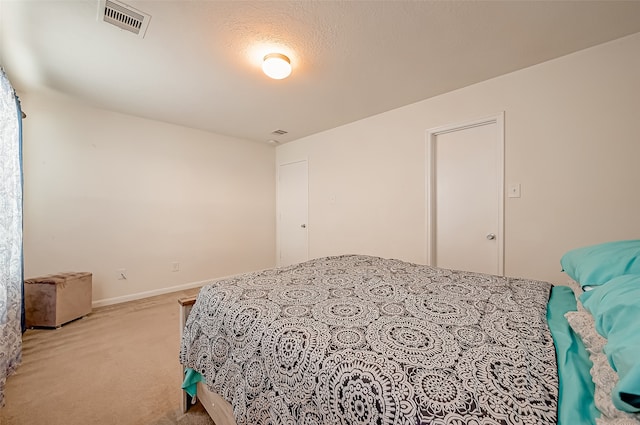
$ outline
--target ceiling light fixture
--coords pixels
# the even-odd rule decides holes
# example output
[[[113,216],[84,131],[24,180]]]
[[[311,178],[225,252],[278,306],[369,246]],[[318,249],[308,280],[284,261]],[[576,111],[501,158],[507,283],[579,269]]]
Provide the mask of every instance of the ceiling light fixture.
[[[291,74],[292,69],[289,58],[283,54],[277,53],[271,53],[264,56],[263,63],[262,67],[265,74],[271,78],[276,79],[283,79],[287,77]]]

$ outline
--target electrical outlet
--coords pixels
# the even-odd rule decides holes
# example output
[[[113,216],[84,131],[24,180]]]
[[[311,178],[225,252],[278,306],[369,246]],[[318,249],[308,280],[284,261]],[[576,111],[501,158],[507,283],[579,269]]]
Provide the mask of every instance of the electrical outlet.
[[[117,279],[120,280],[127,280],[127,274],[126,269],[117,269],[116,274],[117,272]]]
[[[508,190],[507,197],[510,198],[520,198],[521,194],[521,185],[518,183],[513,183],[515,184],[511,184],[508,186]]]
[[[179,272],[180,270],[180,263],[178,262],[172,262],[171,265],[171,271],[174,272]]]

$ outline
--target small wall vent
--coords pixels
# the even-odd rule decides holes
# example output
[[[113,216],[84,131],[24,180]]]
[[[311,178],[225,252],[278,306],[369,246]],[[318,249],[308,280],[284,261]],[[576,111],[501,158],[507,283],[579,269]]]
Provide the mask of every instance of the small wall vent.
[[[133,8],[123,3],[113,0],[100,0],[99,5],[99,12],[98,19],[124,30],[134,33],[140,37],[144,37],[150,20],[151,16]]]
[[[288,133],[288,132],[284,130],[278,129],[279,130],[274,130],[272,133],[272,134],[277,135],[283,135]]]

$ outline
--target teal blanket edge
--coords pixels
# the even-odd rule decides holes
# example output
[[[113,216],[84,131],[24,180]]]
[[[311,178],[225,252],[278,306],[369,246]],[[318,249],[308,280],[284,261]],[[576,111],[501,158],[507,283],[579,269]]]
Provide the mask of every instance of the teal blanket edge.
[[[590,374],[592,363],[581,339],[571,328],[564,315],[568,312],[577,310],[577,303],[573,291],[568,286],[553,286],[547,308],[547,320],[555,346],[559,380],[558,399],[558,425],[582,424],[587,425],[595,424],[595,419],[601,416],[595,405],[594,398],[595,387]]]
[[[181,388],[185,391],[192,397],[195,397],[197,392],[197,383],[203,381],[204,381],[203,376],[192,368],[185,368],[184,372],[185,376]]]

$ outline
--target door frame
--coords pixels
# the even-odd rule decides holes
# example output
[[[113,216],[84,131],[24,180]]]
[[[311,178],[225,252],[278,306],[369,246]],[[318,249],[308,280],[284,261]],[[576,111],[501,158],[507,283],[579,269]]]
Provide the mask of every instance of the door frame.
[[[282,245],[281,236],[281,231],[282,227],[281,220],[280,184],[280,167],[299,163],[303,162],[306,163],[307,173],[307,211],[305,219],[307,228],[307,236],[306,253],[305,257],[309,259],[309,219],[308,221],[309,213],[309,164],[308,157],[284,162],[277,164],[276,177],[276,266],[281,267],[281,249]]]
[[[498,267],[498,275],[504,275],[504,215],[505,191],[504,176],[505,172],[504,155],[505,146],[504,139],[504,110],[493,115],[461,123],[442,126],[426,130],[426,146],[425,153],[426,175],[426,216],[425,220],[426,264],[431,266],[435,265],[436,243],[435,235],[436,231],[436,218],[435,214],[436,204],[436,159],[435,152],[437,135],[464,130],[488,124],[496,124],[497,134],[498,160],[498,194],[498,227],[497,231]]]

